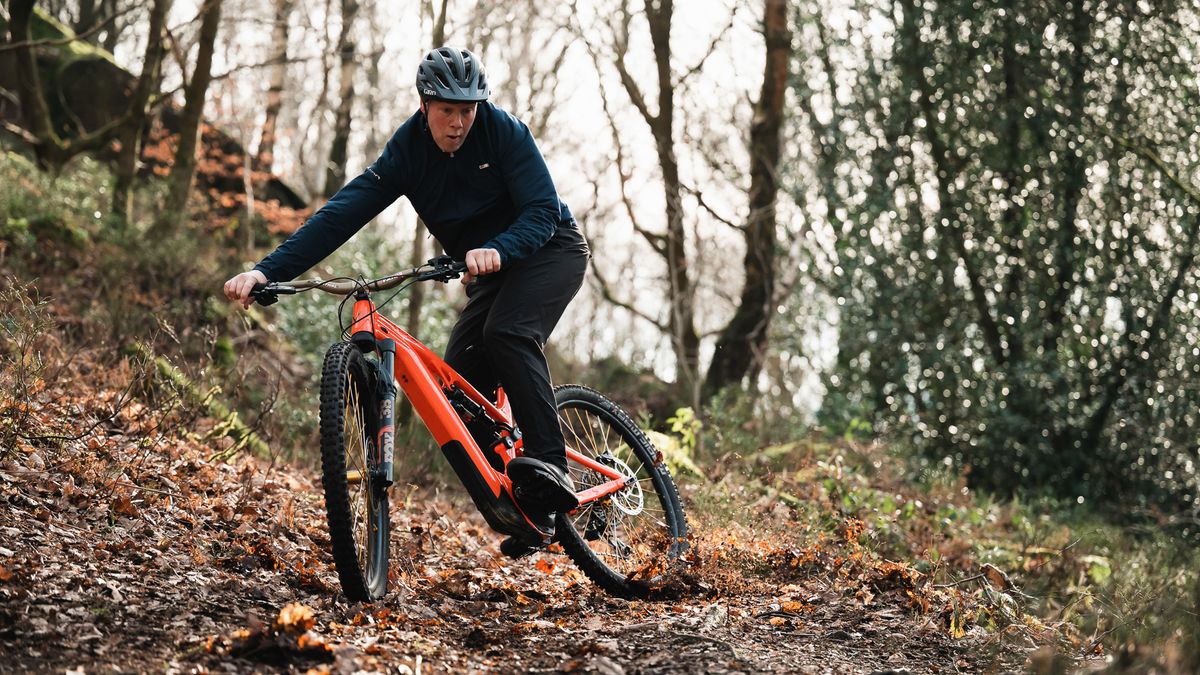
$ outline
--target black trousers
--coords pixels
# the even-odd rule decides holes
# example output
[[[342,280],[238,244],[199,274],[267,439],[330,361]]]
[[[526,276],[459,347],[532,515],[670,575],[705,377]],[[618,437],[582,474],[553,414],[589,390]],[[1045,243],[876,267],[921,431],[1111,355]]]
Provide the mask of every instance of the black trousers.
[[[552,384],[543,348],[565,309],[582,285],[590,254],[587,242],[576,227],[560,227],[548,242],[531,256],[513,263],[497,273],[477,278],[467,286],[468,303],[452,330],[444,359],[481,393],[493,399],[497,385],[503,386],[524,439],[524,454],[566,468],[565,445],[556,410]]]

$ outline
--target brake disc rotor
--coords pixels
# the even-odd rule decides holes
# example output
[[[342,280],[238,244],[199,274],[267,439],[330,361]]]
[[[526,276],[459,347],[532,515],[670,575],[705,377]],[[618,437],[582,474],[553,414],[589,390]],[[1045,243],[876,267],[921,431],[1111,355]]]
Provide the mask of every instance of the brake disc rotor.
[[[610,496],[612,506],[628,516],[636,516],[643,511],[645,503],[645,497],[643,489],[637,479],[634,471],[624,462],[609,453],[606,453],[596,458],[598,462],[602,463],[618,471],[626,480],[625,486],[620,490]]]

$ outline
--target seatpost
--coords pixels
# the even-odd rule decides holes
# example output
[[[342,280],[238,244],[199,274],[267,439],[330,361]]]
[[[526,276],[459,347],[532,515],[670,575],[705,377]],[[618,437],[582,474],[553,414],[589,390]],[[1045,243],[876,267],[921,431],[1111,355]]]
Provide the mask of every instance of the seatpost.
[[[381,339],[376,342],[380,353],[380,385],[379,389],[381,396],[378,446],[380,450],[380,462],[377,469],[377,477],[385,489],[393,484],[395,403],[397,391],[394,379],[394,366],[396,350],[396,342],[391,339]]]

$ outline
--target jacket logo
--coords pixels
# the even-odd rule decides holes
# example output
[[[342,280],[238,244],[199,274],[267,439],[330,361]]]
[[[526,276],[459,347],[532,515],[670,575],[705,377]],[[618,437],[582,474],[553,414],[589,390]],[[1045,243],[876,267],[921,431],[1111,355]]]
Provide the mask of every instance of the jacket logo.
[[[490,167],[490,163],[482,163],[484,164],[480,164],[478,168],[481,170],[486,169]]]

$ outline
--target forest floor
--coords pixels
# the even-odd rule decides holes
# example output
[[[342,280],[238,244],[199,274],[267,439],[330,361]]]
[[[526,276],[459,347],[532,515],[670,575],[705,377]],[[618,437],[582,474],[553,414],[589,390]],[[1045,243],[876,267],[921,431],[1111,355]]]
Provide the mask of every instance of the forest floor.
[[[818,574],[763,573],[734,582],[701,579],[690,589],[660,600],[628,601],[607,596],[579,574],[564,556],[549,554],[512,562],[497,552],[497,537],[463,505],[418,488],[407,493],[394,510],[393,591],[370,607],[343,600],[327,548],[319,481],[308,471],[251,459],[213,466],[186,444],[137,450],[118,434],[115,453],[98,446],[90,452],[47,456],[35,450],[0,468],[0,503],[5,511],[0,552],[0,672],[230,672],[325,669],[335,672],[838,672],[975,672],[996,664],[995,653],[979,661],[982,637],[951,639],[934,614],[922,616],[890,597],[867,603]],[[753,541],[742,554],[758,559]],[[699,555],[715,551],[699,544]]]
[[[910,565],[880,559],[857,546],[863,527],[850,519],[823,536],[809,531],[776,496],[735,490],[734,506],[753,529],[696,510],[689,568],[660,597],[633,602],[608,596],[583,577],[564,555],[548,553],[512,562],[498,552],[498,538],[471,508],[462,491],[405,485],[393,489],[392,592],[370,606],[345,601],[329,553],[319,478],[308,468],[241,455],[228,462],[210,458],[233,443],[214,431],[215,420],[164,405],[162,394],[147,395],[133,362],[100,369],[85,353],[28,386],[24,403],[6,396],[0,426],[0,599],[1,672],[625,672],[955,673],[1004,671],[1023,667],[1032,651],[1062,637],[1047,628],[1014,622],[1002,630],[987,630],[964,617],[981,615],[980,595],[938,586]],[[685,503],[698,504],[700,488],[683,479]]]

